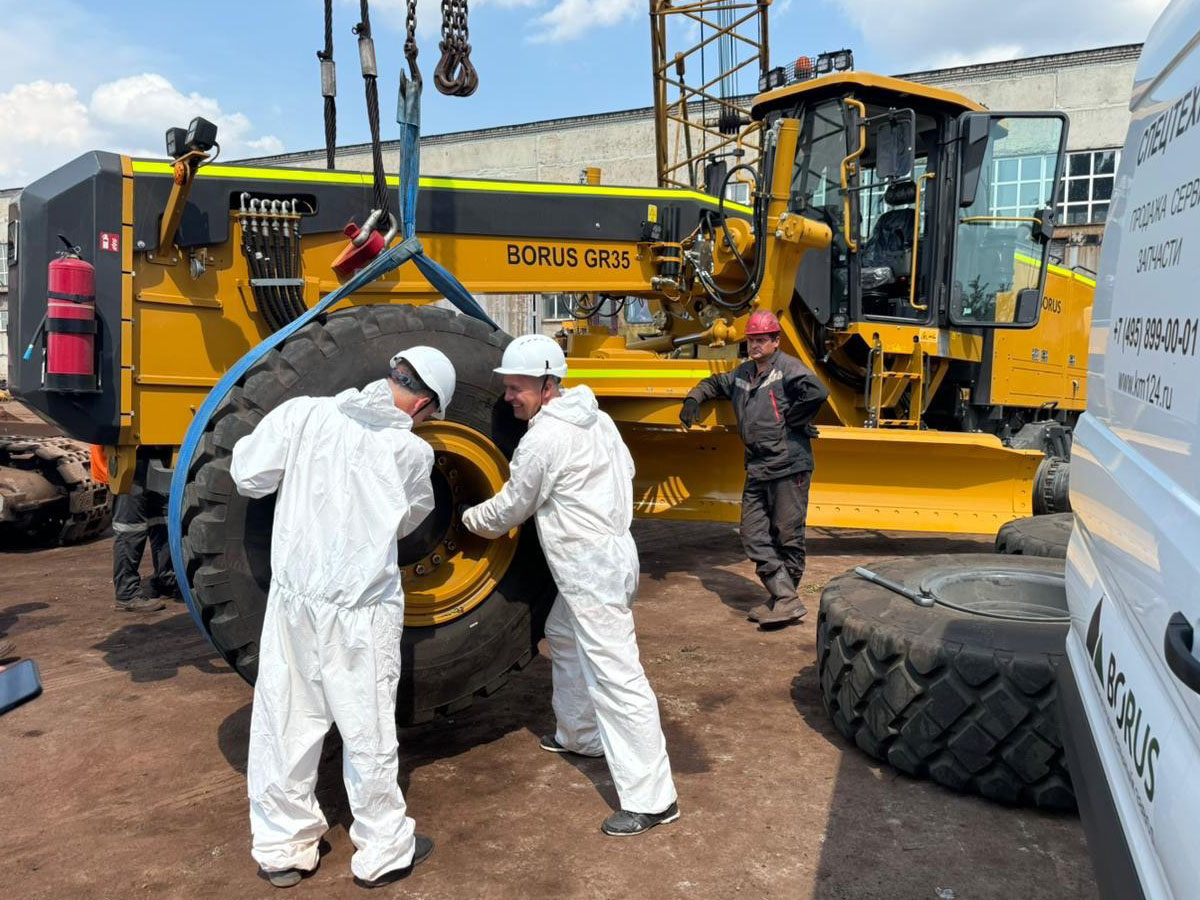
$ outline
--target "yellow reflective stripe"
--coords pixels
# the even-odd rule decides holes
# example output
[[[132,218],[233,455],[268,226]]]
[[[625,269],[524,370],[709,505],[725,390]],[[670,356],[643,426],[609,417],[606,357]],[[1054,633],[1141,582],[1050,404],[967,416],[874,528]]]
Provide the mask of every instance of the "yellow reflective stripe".
[[[1049,271],[1059,275],[1077,280],[1084,284],[1094,288],[1097,285],[1094,279],[1061,266],[1051,264],[1047,267]],[[1039,260],[1020,253],[1014,253],[1014,257],[1019,261],[1033,266],[1040,267],[1041,263]]]
[[[239,178],[253,178],[263,180],[368,185],[372,182],[369,174],[322,171],[318,172],[305,172],[293,170],[249,167],[226,165],[203,166],[198,173],[201,177]],[[140,160],[134,160],[132,166],[134,174],[165,175],[174,175],[171,163]]]
[[[694,191],[648,188],[497,181],[431,176],[422,176],[418,181],[422,188],[483,192],[672,199],[688,199],[711,206],[717,206],[716,198]],[[318,170],[308,171],[228,165],[208,165],[198,170],[198,177],[253,179],[306,183],[346,184],[368,186],[373,182],[371,174]],[[164,161],[133,160],[132,169],[135,174],[172,176],[173,164]],[[749,207],[726,200],[725,208],[747,214],[753,213]],[[386,183],[392,187],[399,187],[399,176],[386,176]]]
[[[708,377],[714,373],[709,369],[669,370],[623,369],[569,369],[567,379],[642,378],[669,379],[686,378],[694,379]]]

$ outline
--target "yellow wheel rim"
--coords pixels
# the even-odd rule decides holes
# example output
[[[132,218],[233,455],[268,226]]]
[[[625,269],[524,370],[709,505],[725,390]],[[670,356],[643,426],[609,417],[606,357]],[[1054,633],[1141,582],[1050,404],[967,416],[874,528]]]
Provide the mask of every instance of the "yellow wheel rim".
[[[516,553],[518,530],[496,540],[488,540],[472,534],[462,526],[457,509],[464,505],[474,505],[493,496],[507,480],[509,470],[505,457],[488,437],[464,425],[448,421],[430,421],[420,425],[416,432],[433,447],[435,456],[434,486],[440,503],[451,502],[453,506],[448,525],[431,537],[432,548],[419,559],[402,566],[406,626],[432,626],[452,621],[466,614],[490,595],[506,572]]]

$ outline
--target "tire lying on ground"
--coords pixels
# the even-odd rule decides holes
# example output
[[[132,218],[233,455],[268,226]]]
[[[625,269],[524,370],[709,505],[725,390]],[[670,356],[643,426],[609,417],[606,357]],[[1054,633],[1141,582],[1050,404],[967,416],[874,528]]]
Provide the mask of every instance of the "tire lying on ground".
[[[1032,516],[1014,520],[1002,526],[997,534],[995,548],[998,553],[1065,559],[1068,545],[1074,522],[1074,513],[1067,512]]]
[[[242,676],[252,683],[257,673],[258,644],[270,580],[270,545],[275,496],[252,501],[235,492],[229,470],[232,447],[272,409],[295,396],[329,396],[383,377],[394,352],[421,343],[444,351],[456,366],[457,386],[445,423],[429,423],[433,431],[420,430],[435,447],[434,483],[437,509],[400,547],[400,564],[405,567],[406,616],[397,717],[402,724],[412,724],[469,706],[475,696],[490,694],[533,656],[555,589],[531,523],[523,527],[504,553],[504,539],[491,544],[457,530],[456,506],[486,499],[488,493],[467,477],[471,457],[493,472],[491,491],[525,428],[499,398],[500,380],[493,372],[510,337],[475,320],[432,307],[366,306],[335,313],[310,323],[252,367],[212,417],[190,466],[183,506],[183,546],[186,572],[200,615],[214,645]],[[460,603],[436,605],[441,578],[452,579],[461,571],[474,572]],[[433,434],[448,434],[464,457],[439,449]],[[432,599],[422,613],[420,590]],[[493,570],[486,570],[490,553],[498,553]]]
[[[970,612],[955,611],[940,603],[928,608],[849,572],[834,579],[822,594],[816,635],[821,696],[837,730],[861,749],[908,774],[1006,803],[1065,810],[1076,806],[1058,729],[1055,669],[1064,662],[1064,642],[1068,627],[1063,564],[1057,560],[978,554],[886,560],[864,567],[918,592],[923,589]],[[986,613],[1017,617],[1022,620],[989,618]]]

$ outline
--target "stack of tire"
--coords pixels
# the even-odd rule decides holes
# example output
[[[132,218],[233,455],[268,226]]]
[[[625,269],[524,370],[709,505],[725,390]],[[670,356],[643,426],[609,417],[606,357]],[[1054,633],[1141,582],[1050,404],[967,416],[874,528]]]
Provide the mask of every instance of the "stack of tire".
[[[956,601],[925,606],[849,571],[833,580],[822,594],[817,636],[818,667],[822,700],[838,731],[862,750],[908,774],[1001,802],[1061,810],[1074,809],[1075,801],[1058,727],[1056,671],[1064,662],[1064,642],[1068,627],[1063,564],[1072,514],[1021,519],[1002,528],[996,545],[1001,554],[963,554],[884,560],[865,568],[919,595],[948,596]]]

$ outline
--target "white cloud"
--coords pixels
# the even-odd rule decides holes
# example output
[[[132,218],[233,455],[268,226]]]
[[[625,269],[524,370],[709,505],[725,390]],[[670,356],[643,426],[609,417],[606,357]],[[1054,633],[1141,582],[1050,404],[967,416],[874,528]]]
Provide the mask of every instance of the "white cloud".
[[[863,41],[878,57],[887,59],[897,70],[915,70],[1142,41],[1168,0],[1061,0],[1052,6],[1040,0],[830,0],[861,33]]]
[[[250,119],[241,113],[224,113],[217,100],[195,93],[183,94],[160,74],[144,73],[100,85],[92,94],[89,109],[92,120],[122,141],[124,148],[148,146],[156,148],[162,145],[165,129],[174,125],[186,126],[195,116],[202,116],[217,125],[222,156],[227,159],[256,154],[260,155],[279,152],[283,149],[281,142],[273,136],[254,136]]]
[[[645,12],[645,3],[641,0],[559,0],[551,9],[531,21],[534,30],[527,40],[536,43],[572,40],[583,36],[594,28],[611,26],[630,19],[636,14]]]
[[[184,95],[160,74],[143,73],[98,85],[85,105],[73,84],[41,80],[18,84],[0,95],[0,176],[3,186],[16,186],[31,181],[87,150],[108,150],[139,155],[163,156],[164,130],[173,125],[187,125],[194,116],[203,116],[218,125],[218,136],[225,159],[282,152],[283,144],[276,136],[255,134],[251,121],[242,113],[225,113],[217,100],[194,93]]]
[[[41,80],[23,84],[19,84],[0,94],[0,177],[2,186],[19,186],[29,175],[31,169],[40,169],[49,159],[56,165],[83,151],[96,136],[88,121],[88,109],[79,99],[76,89],[69,84]]]

